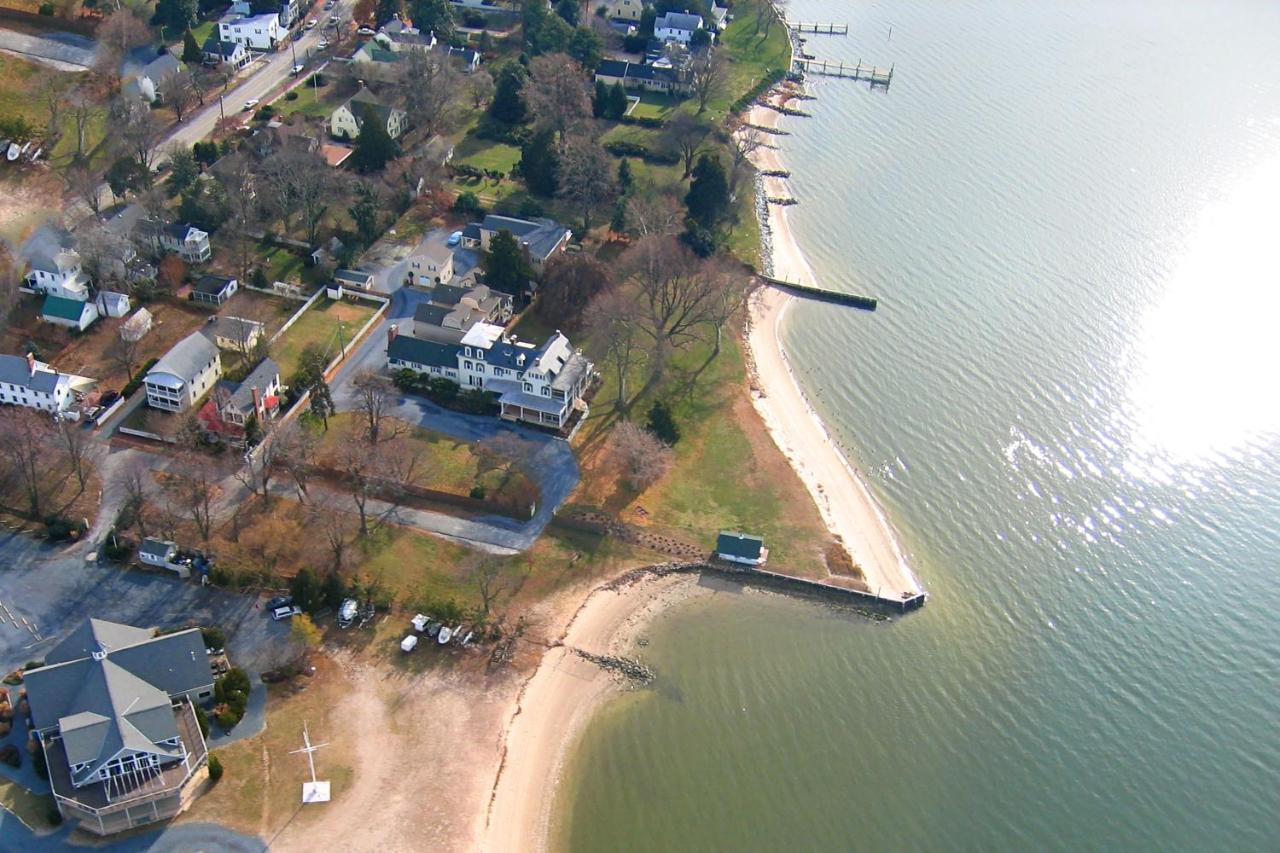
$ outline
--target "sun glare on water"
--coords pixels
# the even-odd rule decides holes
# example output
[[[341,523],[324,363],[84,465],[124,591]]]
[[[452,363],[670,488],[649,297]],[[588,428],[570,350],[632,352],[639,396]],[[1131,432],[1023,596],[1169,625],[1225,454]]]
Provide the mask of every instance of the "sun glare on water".
[[[1184,257],[1177,265],[1163,297],[1143,321],[1130,386],[1130,413],[1135,426],[1132,449],[1138,457],[1160,456],[1174,463],[1206,463],[1221,455],[1235,456],[1260,442],[1280,437],[1280,233],[1280,159],[1276,159],[1247,177],[1222,200],[1206,206]]]

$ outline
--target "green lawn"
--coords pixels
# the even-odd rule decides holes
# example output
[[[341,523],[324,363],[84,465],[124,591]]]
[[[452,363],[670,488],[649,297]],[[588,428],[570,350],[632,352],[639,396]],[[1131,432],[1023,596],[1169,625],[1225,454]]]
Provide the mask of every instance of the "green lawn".
[[[207,39],[215,33],[217,29],[217,21],[213,19],[202,22],[192,30],[196,43],[202,47]]]
[[[775,71],[789,69],[791,60],[791,46],[786,27],[776,22],[765,39],[763,30],[756,32],[755,7],[765,0],[742,0],[734,6],[735,18],[721,35],[719,41],[722,49],[727,51],[730,61],[730,71],[727,84],[720,95],[710,100],[704,115],[718,122],[727,114],[730,105]],[[696,101],[692,101],[688,108],[696,110]]]
[[[51,81],[63,86],[69,86],[83,75],[56,71],[11,55],[0,53],[0,117],[22,116],[32,125],[40,139],[48,122],[48,115],[40,100],[39,93],[45,83]],[[56,163],[70,157],[75,152],[76,138],[74,122],[65,110],[60,122],[62,138],[52,152],[47,152]],[[87,125],[85,151],[95,156],[95,165],[106,165],[98,161],[104,133],[105,108],[100,107]]]
[[[639,102],[630,108],[628,115],[638,118],[653,118],[664,119],[682,104],[682,100],[666,94],[648,92],[644,92],[639,95]]]
[[[279,281],[296,283],[302,281],[305,268],[304,259],[295,253],[278,246],[259,246],[256,253],[259,258],[266,263],[265,272],[268,284]]]
[[[291,326],[273,345],[272,354],[279,365],[282,380],[287,382],[297,370],[300,357],[305,347],[312,343],[320,345],[330,359],[339,352],[340,342],[347,345],[375,310],[371,303],[360,301],[350,301],[338,302],[322,297]]]
[[[332,90],[332,86],[316,88],[312,85],[304,84],[291,91],[298,93],[298,97],[293,100],[289,100],[282,96],[273,103],[279,115],[284,116],[299,113],[311,118],[326,118],[340,103],[339,99],[326,99],[326,93]]]
[[[521,159],[521,150],[513,146],[468,135],[456,145],[454,153],[454,164],[467,165],[480,169],[493,170],[508,174]]]

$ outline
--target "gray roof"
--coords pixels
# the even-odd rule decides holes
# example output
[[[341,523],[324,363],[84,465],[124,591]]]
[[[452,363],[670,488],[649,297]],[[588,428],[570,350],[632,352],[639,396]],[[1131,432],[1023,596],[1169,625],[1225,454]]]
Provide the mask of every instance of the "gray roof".
[[[140,73],[155,82],[159,82],[171,75],[180,71],[182,66],[178,59],[170,53],[166,52],[145,66]]]
[[[457,369],[459,346],[455,344],[431,341],[399,333],[388,346],[388,357],[416,363],[427,366],[447,367]]]
[[[220,336],[230,339],[238,343],[250,341],[254,335],[255,327],[260,335],[265,326],[261,322],[234,316],[223,316],[215,315],[211,322],[206,324],[204,330],[209,337],[214,338]]]
[[[242,43],[231,41],[223,41],[214,36],[210,36],[205,42],[202,48],[203,53],[210,55],[215,55],[225,60],[233,57],[239,52],[244,49]]]
[[[454,310],[450,305],[437,305],[429,303],[419,303],[415,309],[414,316],[415,323],[425,323],[437,326],[441,326],[450,313]]]
[[[717,553],[748,559],[760,559],[763,547],[763,541],[761,537],[734,531],[721,531],[718,537],[716,549]]]
[[[551,388],[568,392],[591,368],[591,362],[583,355],[575,350],[565,362],[551,383]]]
[[[207,294],[216,295],[221,293],[230,285],[237,280],[233,277],[208,274],[200,277],[194,285],[194,289],[199,292]]]
[[[239,384],[231,395],[230,402],[238,411],[247,412],[253,409],[252,400],[252,389],[256,387],[261,395],[265,396],[269,385],[278,384],[279,380],[279,366],[272,358],[265,358]]]
[[[25,357],[4,354],[0,354],[0,383],[8,383],[40,393],[52,394],[58,382],[59,374],[38,363],[37,369],[32,373]]]
[[[384,125],[387,124],[394,108],[382,102],[366,88],[362,88],[348,100],[345,105],[355,119],[357,127],[361,126],[366,115],[372,112],[376,119]]]
[[[34,268],[53,273],[59,272],[54,260],[60,253],[73,247],[75,242],[71,233],[61,228],[46,224],[36,229],[20,249],[19,255],[29,260]]]
[[[62,736],[69,764],[87,766],[74,774],[77,781],[86,780],[124,748],[172,756],[180,751],[161,742],[179,736],[171,707],[172,697],[212,685],[213,678],[198,628],[152,638],[151,631],[90,618],[55,647],[48,657],[49,664],[24,674],[35,729],[42,730],[57,726]]]
[[[345,269],[341,269],[334,272],[333,277],[336,282],[343,284],[351,284],[357,286],[366,288],[373,283],[373,273],[362,271]]]
[[[538,411],[557,415],[565,409],[566,401],[527,393],[517,390],[511,390],[500,394],[499,402],[506,405],[513,405],[528,409],[533,409]],[[490,385],[496,388],[497,382],[491,382]]]
[[[673,68],[661,68],[648,64],[633,63],[625,60],[602,60],[597,67],[596,72],[597,78],[604,77],[622,79],[659,80],[665,81],[671,84],[678,84],[680,79]]]
[[[509,231],[521,244],[529,249],[530,254],[544,261],[568,233],[568,229],[551,219],[541,218],[534,220],[527,220],[491,214],[486,216],[481,225],[482,229],[496,233],[503,230]]]
[[[139,553],[144,554],[159,559],[166,559],[176,547],[175,542],[148,537],[144,539],[139,547]]]
[[[218,357],[218,351],[215,345],[206,337],[200,331],[192,333],[179,342],[164,355],[148,373],[167,373],[188,381],[197,376],[208,362]]]
[[[701,16],[684,12],[669,12],[664,15],[656,17],[655,28],[662,28],[679,29],[692,31],[699,29],[702,25]]]

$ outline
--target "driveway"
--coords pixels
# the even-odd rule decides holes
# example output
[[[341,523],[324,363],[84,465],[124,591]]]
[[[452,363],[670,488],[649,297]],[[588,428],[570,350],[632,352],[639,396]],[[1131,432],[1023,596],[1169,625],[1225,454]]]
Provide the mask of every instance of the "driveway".
[[[108,841],[90,847],[70,844],[71,830],[68,826],[48,835],[37,836],[6,811],[0,808],[0,851],[21,851],[27,853],[63,853],[68,850],[109,851],[116,853],[205,853],[212,850],[221,853],[264,853],[269,847],[258,837],[244,835],[214,824],[196,823],[175,825],[163,825],[152,831],[147,831],[116,842]]]
[[[65,71],[81,71],[91,67],[95,59],[98,45],[93,39],[67,32],[53,32],[40,35],[33,35],[0,28],[0,49],[32,58],[46,65]]]
[[[264,614],[256,597],[235,594],[160,574],[84,562],[79,550],[55,549],[22,535],[8,534],[0,539],[0,653],[0,672],[8,672],[26,662],[40,658],[83,619],[90,616],[137,626],[173,627],[192,623],[222,626],[228,637],[228,652],[233,664],[255,673],[280,666],[291,656],[288,622],[275,622]]]

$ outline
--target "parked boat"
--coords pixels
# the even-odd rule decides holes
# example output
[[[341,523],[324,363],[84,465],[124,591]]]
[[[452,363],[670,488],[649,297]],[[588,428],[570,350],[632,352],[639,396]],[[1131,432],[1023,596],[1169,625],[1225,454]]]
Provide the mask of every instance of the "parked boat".
[[[465,638],[463,640],[461,645],[464,647],[468,647],[471,643],[474,637],[474,631],[468,631]]]
[[[426,631],[427,635],[433,639],[437,637],[442,627],[441,623],[432,620],[428,625]]]
[[[429,617],[423,614],[417,614],[411,621],[414,631],[420,634],[425,631],[429,622]]]
[[[447,645],[453,634],[453,629],[446,626],[442,626],[439,632],[438,641],[440,645]]]
[[[7,160],[14,161],[19,157],[21,150],[20,146],[16,143],[11,143],[6,154]]]
[[[340,606],[337,619],[339,627],[343,629],[349,628],[354,622],[357,615],[358,605],[355,599],[348,598],[344,600]]]
[[[400,645],[403,652],[411,652],[416,646],[418,642],[418,638],[416,635],[410,634],[403,639]]]

